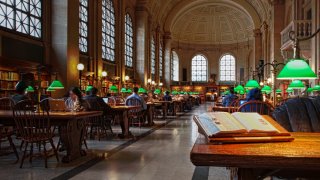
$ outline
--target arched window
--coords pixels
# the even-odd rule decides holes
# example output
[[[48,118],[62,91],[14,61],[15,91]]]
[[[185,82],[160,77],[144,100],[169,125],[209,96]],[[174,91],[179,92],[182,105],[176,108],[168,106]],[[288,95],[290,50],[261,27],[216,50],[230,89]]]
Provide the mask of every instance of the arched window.
[[[172,51],[171,58],[171,80],[174,81],[179,81],[179,59],[177,53],[174,51]]]
[[[162,44],[160,41],[159,50],[159,74],[160,80],[162,80],[163,72],[163,51]]]
[[[114,10],[113,1],[111,0],[102,0],[102,59],[111,61],[115,61],[115,14]]]
[[[220,62],[220,81],[234,81],[236,80],[235,75],[236,74],[235,71],[236,67],[235,62],[235,57],[229,54],[225,54],[225,55],[221,57]]]
[[[79,20],[80,18],[79,25],[79,50],[84,53],[87,53],[88,51],[88,0],[80,0],[79,3]]]
[[[151,73],[153,79],[155,75],[155,64],[156,66],[155,60],[156,62],[155,57],[155,42],[153,37],[152,36],[151,43],[151,48],[150,46],[151,51],[150,55],[151,63],[150,62],[151,68]]]
[[[11,30],[37,38],[42,38],[42,0],[23,0],[25,1],[19,0],[0,0],[0,26],[5,28]]]
[[[126,14],[125,17],[125,65],[129,67],[133,67],[133,25],[131,16],[128,14]]]
[[[202,55],[197,55],[192,58],[192,81],[198,81],[202,82],[207,81],[207,59]]]

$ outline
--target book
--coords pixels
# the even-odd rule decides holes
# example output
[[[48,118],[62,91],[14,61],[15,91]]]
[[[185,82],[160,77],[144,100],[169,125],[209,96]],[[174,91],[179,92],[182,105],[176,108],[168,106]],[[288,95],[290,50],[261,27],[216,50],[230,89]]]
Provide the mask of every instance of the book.
[[[248,142],[255,142],[270,141],[274,140],[279,141],[288,141],[293,139],[288,131],[287,131],[277,123],[268,116],[263,116],[257,113],[249,112],[236,112],[231,114],[227,112],[208,112],[194,117],[194,119],[199,128],[199,132],[205,135],[210,141],[229,142],[235,142],[239,141]]]

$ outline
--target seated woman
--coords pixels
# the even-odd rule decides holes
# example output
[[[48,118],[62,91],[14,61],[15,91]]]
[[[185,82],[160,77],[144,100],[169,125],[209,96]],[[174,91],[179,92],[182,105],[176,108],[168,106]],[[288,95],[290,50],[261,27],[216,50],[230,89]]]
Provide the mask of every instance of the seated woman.
[[[237,97],[234,93],[234,87],[230,87],[229,90],[230,94],[227,95],[222,101],[222,105],[225,107],[229,107],[232,102],[237,99],[238,99],[238,95]]]
[[[246,99],[247,103],[245,103],[241,106],[240,107],[239,111],[242,112],[256,112],[262,115],[269,115],[271,112],[272,107],[266,103],[263,102],[263,96],[261,90],[258,88],[253,88],[255,89],[251,89],[248,94]],[[258,102],[256,103],[249,103],[251,102]]]
[[[84,111],[87,106],[86,105],[82,98],[82,94],[79,88],[77,87],[72,87],[69,92],[69,96],[66,100],[65,103],[67,112],[68,111],[76,111],[74,112]]]

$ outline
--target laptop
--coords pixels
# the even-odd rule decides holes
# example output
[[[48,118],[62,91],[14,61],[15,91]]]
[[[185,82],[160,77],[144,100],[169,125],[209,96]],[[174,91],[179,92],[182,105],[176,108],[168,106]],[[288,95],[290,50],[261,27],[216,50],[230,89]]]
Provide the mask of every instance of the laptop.
[[[50,111],[61,112],[66,111],[66,107],[65,102],[63,99],[50,99],[49,102]]]

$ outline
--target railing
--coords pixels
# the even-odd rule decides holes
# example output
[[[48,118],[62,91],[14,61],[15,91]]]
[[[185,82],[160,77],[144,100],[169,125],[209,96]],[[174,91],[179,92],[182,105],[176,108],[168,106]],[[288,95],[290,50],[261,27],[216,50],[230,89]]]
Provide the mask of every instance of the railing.
[[[286,44],[290,41],[289,35],[290,31],[294,31],[296,35],[296,37],[301,38],[307,37],[311,35],[312,33],[312,21],[310,20],[294,20],[282,31],[281,32],[281,45],[283,46]]]

